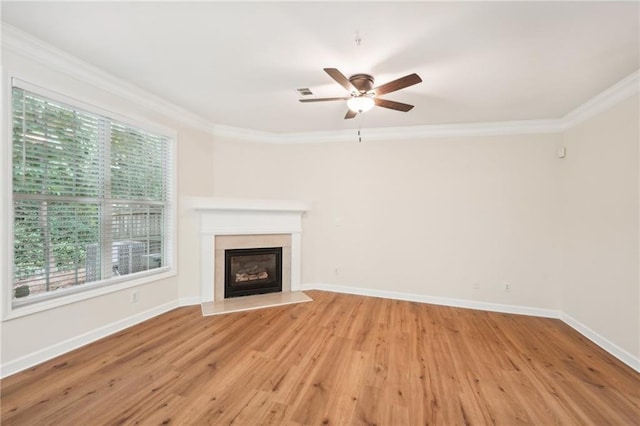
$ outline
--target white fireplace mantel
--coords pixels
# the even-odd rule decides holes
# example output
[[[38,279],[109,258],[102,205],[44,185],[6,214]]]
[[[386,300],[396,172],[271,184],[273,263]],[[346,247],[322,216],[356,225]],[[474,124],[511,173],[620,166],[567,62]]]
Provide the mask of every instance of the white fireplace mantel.
[[[212,302],[216,299],[214,291],[215,264],[214,259],[215,249],[215,236],[220,235],[251,235],[274,234],[291,234],[291,291],[301,291],[301,248],[302,216],[304,212],[309,210],[307,204],[299,201],[277,200],[265,200],[201,198],[192,206],[200,215],[200,232],[201,298],[202,302]]]

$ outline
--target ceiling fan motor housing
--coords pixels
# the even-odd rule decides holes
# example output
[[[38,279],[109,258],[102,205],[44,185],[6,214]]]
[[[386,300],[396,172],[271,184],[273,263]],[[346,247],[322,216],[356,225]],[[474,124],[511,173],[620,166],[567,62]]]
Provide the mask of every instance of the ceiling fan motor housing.
[[[348,79],[354,87],[361,93],[366,93],[372,90],[374,84],[374,80],[373,76],[366,74],[355,74]]]

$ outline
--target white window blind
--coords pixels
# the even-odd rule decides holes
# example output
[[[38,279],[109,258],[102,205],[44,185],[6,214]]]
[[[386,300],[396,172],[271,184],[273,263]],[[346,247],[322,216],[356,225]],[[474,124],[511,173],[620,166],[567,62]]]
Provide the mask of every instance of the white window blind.
[[[155,134],[98,114],[56,101],[15,86],[12,90],[12,118],[13,132],[12,155],[13,179],[13,305],[17,306],[166,270],[170,260],[170,227],[172,167],[171,139],[166,136]]]

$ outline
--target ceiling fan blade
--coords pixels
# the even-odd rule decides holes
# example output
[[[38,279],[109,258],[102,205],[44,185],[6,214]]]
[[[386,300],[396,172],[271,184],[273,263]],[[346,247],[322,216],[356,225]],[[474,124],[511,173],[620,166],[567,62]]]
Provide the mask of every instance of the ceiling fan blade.
[[[346,114],[344,118],[345,119],[351,119],[357,116],[357,112],[353,111],[350,109],[348,109]]]
[[[332,98],[315,98],[303,99],[299,99],[299,102],[307,103],[308,102],[317,102],[332,101],[347,100],[352,98],[350,97],[336,97]]]
[[[345,88],[348,92],[358,92],[357,88],[350,82],[348,78],[341,73],[338,69],[334,68],[324,68],[324,71],[328,74],[338,83]]]
[[[400,111],[407,112],[411,110],[415,106],[407,104],[379,98],[374,98],[375,105],[382,107]]]
[[[377,96],[380,95],[396,91],[416,84],[422,82],[422,80],[417,74],[413,73],[413,74],[408,75],[384,84],[378,87],[373,89],[373,91]]]

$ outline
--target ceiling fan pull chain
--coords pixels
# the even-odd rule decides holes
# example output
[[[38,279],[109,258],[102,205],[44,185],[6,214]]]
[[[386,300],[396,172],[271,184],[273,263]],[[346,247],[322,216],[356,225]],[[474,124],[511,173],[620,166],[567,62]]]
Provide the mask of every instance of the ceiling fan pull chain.
[[[358,124],[357,130],[358,140],[359,143],[362,143],[361,131],[362,127],[362,114],[360,113],[356,115],[356,120]]]

